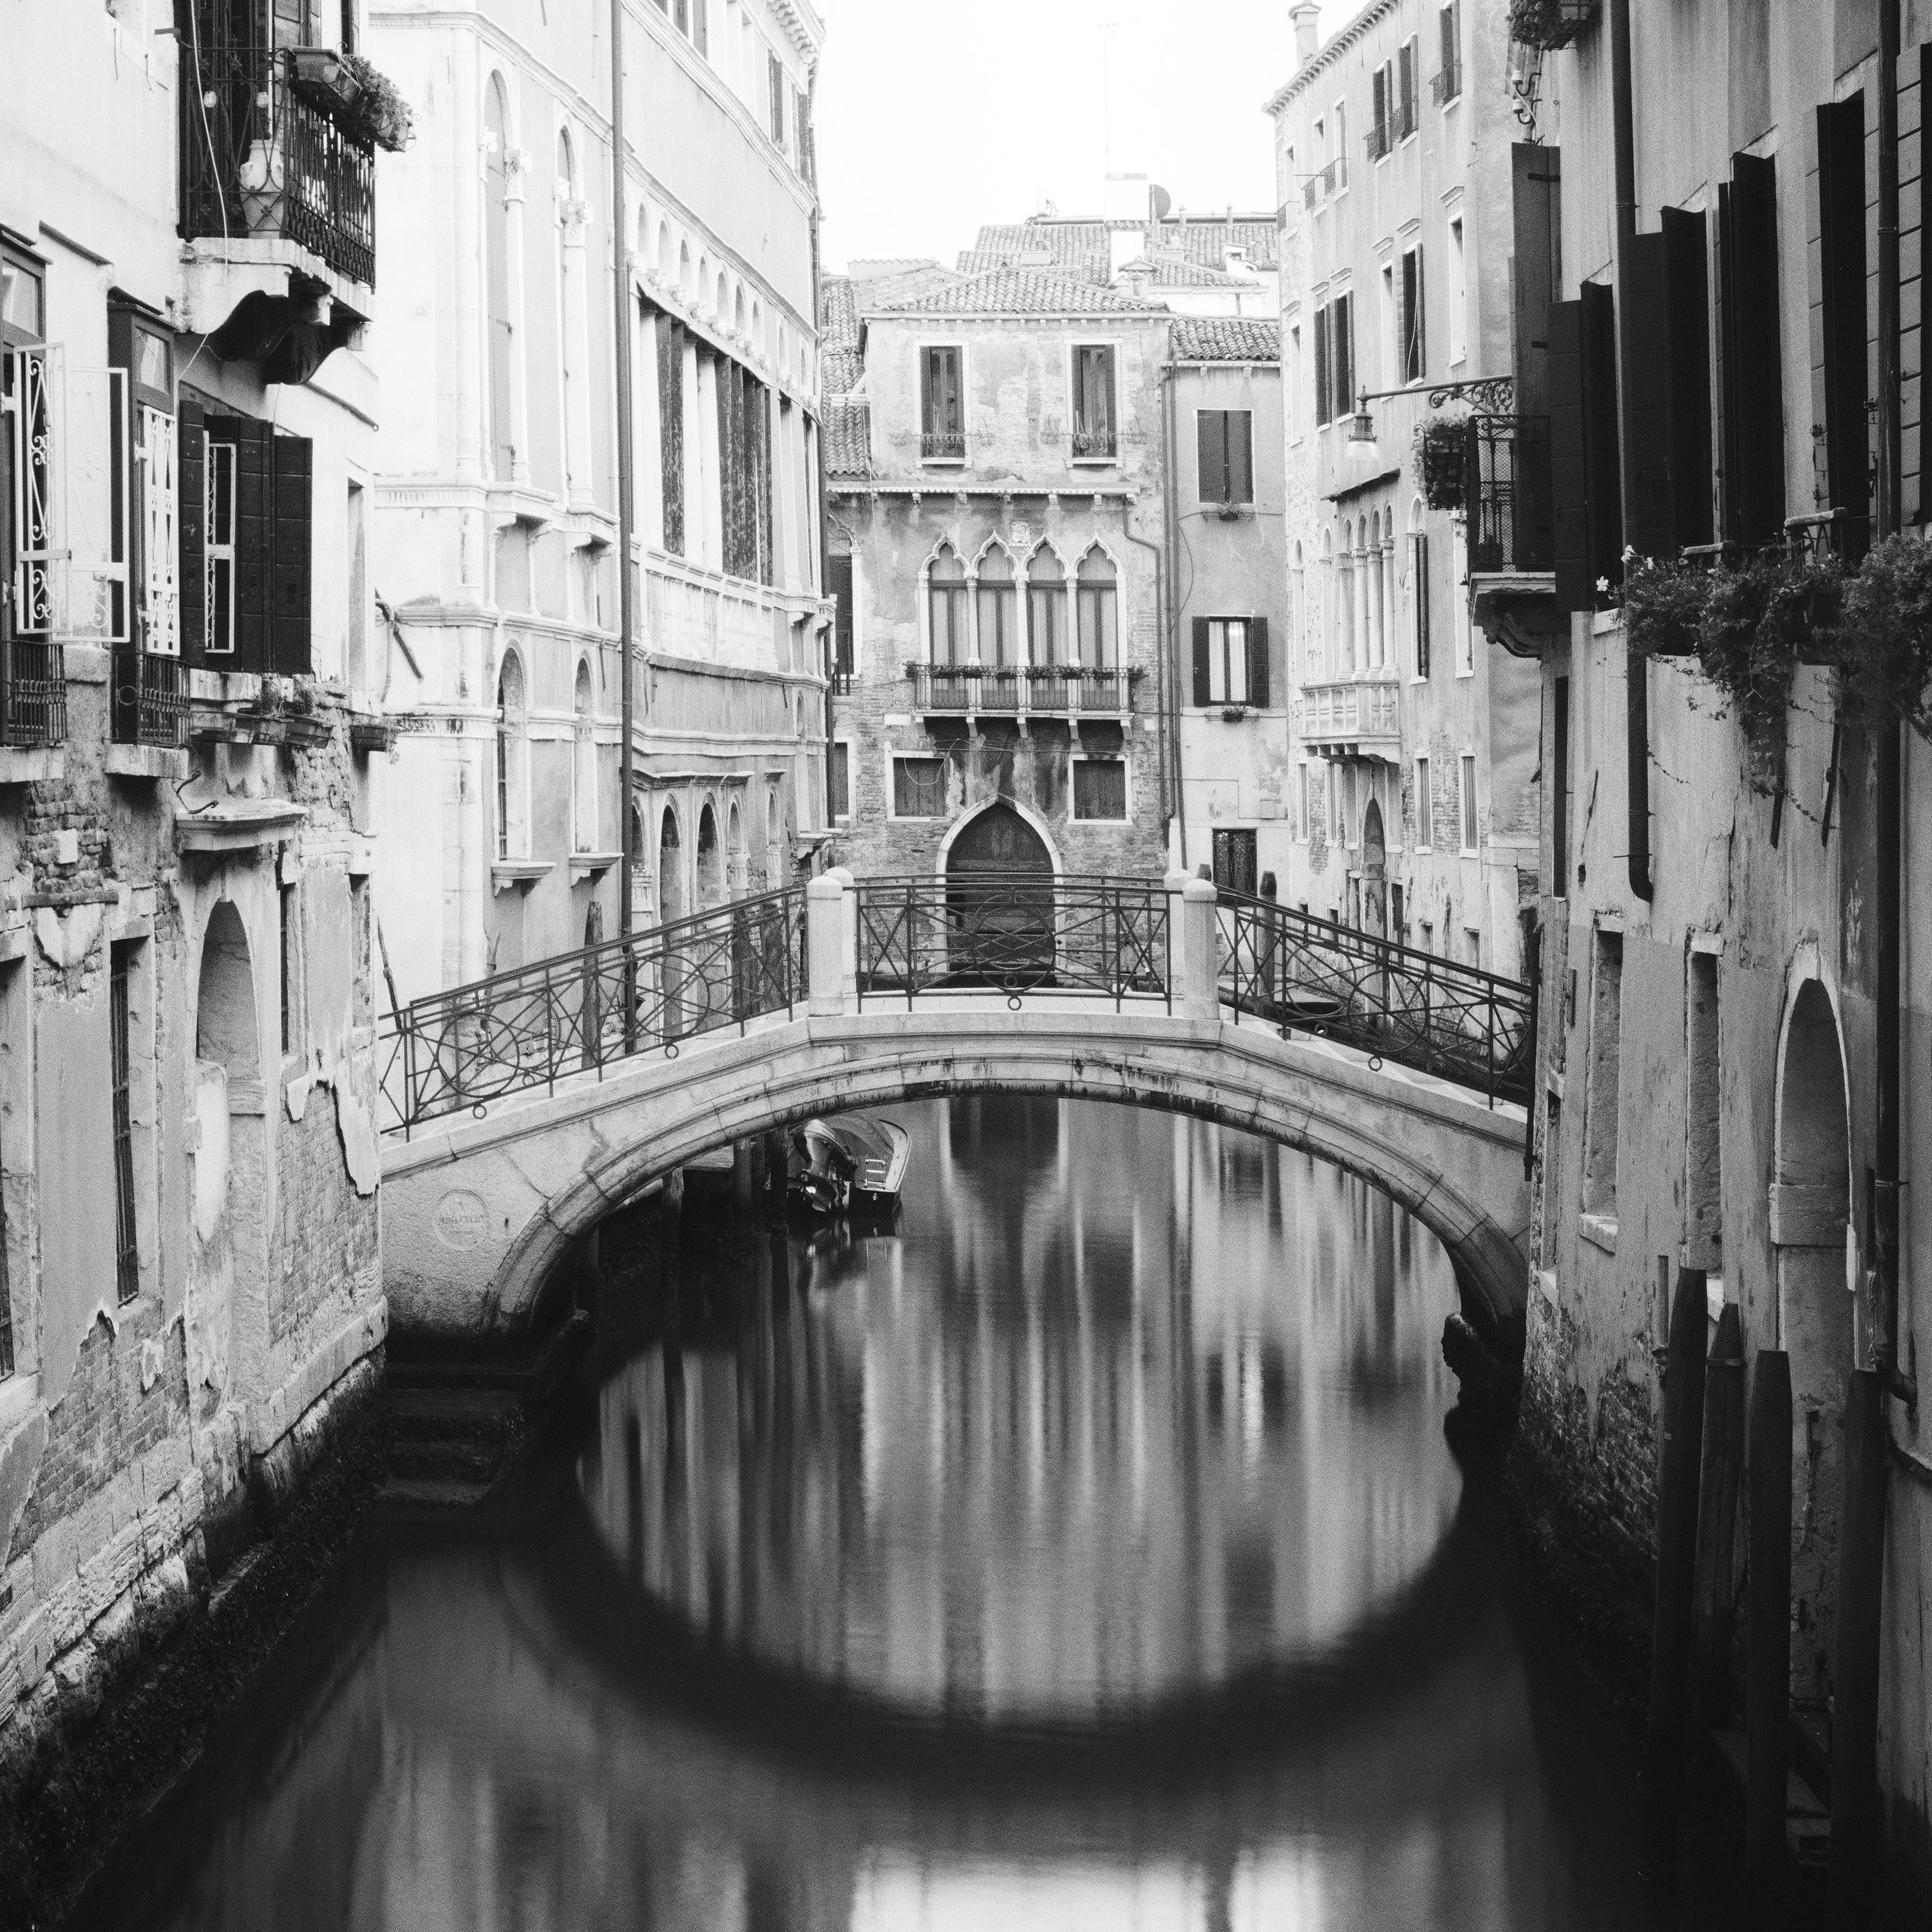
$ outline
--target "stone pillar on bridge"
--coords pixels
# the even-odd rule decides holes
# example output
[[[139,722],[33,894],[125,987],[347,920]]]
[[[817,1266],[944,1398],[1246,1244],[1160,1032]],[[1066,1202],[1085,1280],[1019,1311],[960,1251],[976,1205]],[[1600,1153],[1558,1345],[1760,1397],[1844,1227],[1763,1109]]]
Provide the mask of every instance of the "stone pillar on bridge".
[[[1213,1020],[1219,1018],[1217,890],[1210,880],[1194,878],[1184,882],[1180,956],[1180,1011],[1189,1018]]]
[[[830,868],[825,876],[838,881],[842,896],[841,995],[846,1010],[856,1010],[857,998],[858,932],[858,905],[855,876],[848,868],[842,866]]]
[[[836,871],[812,878],[806,888],[808,1010],[812,1017],[836,1016],[845,1010],[844,993],[848,893]]]
[[[1178,999],[1184,996],[1184,958],[1185,890],[1192,875],[1184,870],[1172,869],[1165,875],[1164,884],[1168,926],[1168,970],[1172,992]]]

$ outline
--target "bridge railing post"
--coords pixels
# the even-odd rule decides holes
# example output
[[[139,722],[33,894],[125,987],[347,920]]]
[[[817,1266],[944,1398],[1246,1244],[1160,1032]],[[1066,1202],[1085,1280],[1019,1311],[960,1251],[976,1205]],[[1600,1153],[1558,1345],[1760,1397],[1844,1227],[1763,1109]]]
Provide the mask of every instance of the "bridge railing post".
[[[850,869],[842,866],[830,868],[825,876],[838,881],[842,896],[841,927],[842,939],[841,997],[848,1010],[856,1009],[858,991],[859,910],[856,878]]]
[[[1166,991],[1169,1012],[1172,1012],[1177,997],[1182,994],[1185,914],[1184,894],[1191,875],[1178,869],[1168,871],[1164,880],[1167,916],[1167,958]]]
[[[1219,1018],[1218,892],[1210,880],[1196,878],[1186,880],[1183,896],[1183,925],[1181,943],[1182,1010],[1186,1018],[1214,1020]]]
[[[813,1017],[834,1016],[844,1012],[847,893],[844,885],[835,872],[812,878],[806,888],[808,996],[808,1012]]]

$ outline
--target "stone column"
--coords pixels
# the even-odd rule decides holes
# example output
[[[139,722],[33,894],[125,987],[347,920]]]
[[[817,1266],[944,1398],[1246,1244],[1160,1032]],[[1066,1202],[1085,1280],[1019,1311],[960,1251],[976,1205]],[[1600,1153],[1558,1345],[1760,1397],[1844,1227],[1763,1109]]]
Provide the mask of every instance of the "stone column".
[[[838,876],[829,872],[812,879],[807,887],[808,1015],[812,1017],[836,1016],[844,1010],[843,988],[846,920],[844,887]]]
[[[1210,880],[1194,878],[1186,880],[1183,896],[1184,907],[1181,984],[1183,1014],[1190,1019],[1216,1020],[1219,1017],[1218,968],[1219,964],[1218,893]]]
[[[848,868],[838,867],[830,869],[825,876],[838,882],[842,898],[841,927],[841,997],[850,1006],[856,1009],[857,990],[858,940],[858,909],[855,877]]]
[[[574,506],[593,501],[592,394],[586,260],[590,206],[585,200],[573,200],[566,202],[562,212],[562,232],[566,465],[568,499]]]

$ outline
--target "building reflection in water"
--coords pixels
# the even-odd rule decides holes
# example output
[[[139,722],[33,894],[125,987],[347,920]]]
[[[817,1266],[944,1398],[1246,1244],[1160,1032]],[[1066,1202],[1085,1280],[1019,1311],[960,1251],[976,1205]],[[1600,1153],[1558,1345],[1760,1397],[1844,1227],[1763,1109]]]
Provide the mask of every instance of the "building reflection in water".
[[[918,1709],[992,1721],[1115,1716],[1323,1651],[1398,1596],[1436,1552],[1461,1492],[1441,1430],[1453,1394],[1438,1341],[1455,1294],[1447,1256],[1383,1195],[1308,1157],[1200,1120],[1100,1104],[992,1096],[901,1108],[915,1144],[901,1223],[895,1233],[772,1240],[752,1320],[731,1346],[652,1348],[608,1382],[584,1486],[607,1541],[646,1588],[710,1636],[771,1663]]]

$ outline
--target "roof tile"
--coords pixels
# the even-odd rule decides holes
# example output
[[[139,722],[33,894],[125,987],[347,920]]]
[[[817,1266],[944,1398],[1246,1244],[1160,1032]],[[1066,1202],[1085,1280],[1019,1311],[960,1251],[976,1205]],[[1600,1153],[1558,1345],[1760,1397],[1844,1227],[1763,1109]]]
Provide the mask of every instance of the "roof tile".
[[[1280,326],[1277,322],[1247,317],[1214,316],[1177,319],[1172,332],[1172,355],[1177,362],[1279,362],[1280,357]]]

